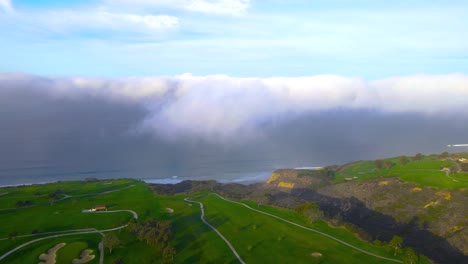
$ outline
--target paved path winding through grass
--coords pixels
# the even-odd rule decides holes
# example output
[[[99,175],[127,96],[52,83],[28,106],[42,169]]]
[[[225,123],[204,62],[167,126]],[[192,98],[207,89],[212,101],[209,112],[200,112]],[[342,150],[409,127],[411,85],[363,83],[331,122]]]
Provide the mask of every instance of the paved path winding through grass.
[[[8,256],[20,249],[36,242],[52,238],[75,235],[84,234],[89,234],[98,233],[103,237],[105,232],[110,232],[122,229],[127,227],[129,225],[122,225],[122,226],[110,229],[101,230],[93,229],[95,228],[89,229],[82,229],[68,230],[53,232],[45,233],[41,233],[29,235],[17,236],[20,237],[39,236],[41,235],[55,233],[66,233],[64,234],[58,234],[40,238],[26,242],[0,256],[0,261],[4,259]],[[138,215],[135,211],[131,210],[115,210],[111,211],[92,212],[95,213],[105,213],[124,212],[128,212],[132,214],[134,219],[138,219]],[[95,195],[106,194],[122,190],[133,187],[136,185],[131,185],[126,187],[109,191],[98,193],[87,194],[81,195],[75,195],[78,196]],[[100,261],[101,264],[103,263],[104,255],[104,250],[101,250],[102,246],[100,243],[99,248],[101,252]],[[59,199],[61,200],[73,197],[65,194],[65,198]],[[0,240],[4,240],[9,238],[2,238]]]
[[[200,217],[203,222],[217,233],[225,242],[229,247],[240,263],[245,264],[245,263],[239,255],[235,249],[232,245],[217,229],[207,222],[204,218],[204,207],[203,203],[195,201],[190,200],[187,198],[185,198],[184,201],[191,203],[197,203],[200,205],[201,213],[201,217]]]
[[[386,260],[398,263],[403,263],[402,261],[395,259],[384,257],[359,248],[332,236],[317,230],[303,226],[285,219],[278,216],[255,209],[243,203],[238,202],[230,200],[216,193],[212,193],[212,194],[217,196],[222,199],[228,202],[238,204],[243,206],[249,209],[257,212],[277,219],[290,224],[309,231],[314,232],[321,235],[329,238],[336,241],[341,244],[342,244],[359,251],[363,253],[377,258]],[[202,214],[203,216],[203,212],[202,210]]]
[[[110,229],[100,230],[95,229],[91,229],[86,231],[81,230],[83,229],[74,230],[60,231],[61,232],[68,232],[68,233],[49,236],[40,238],[26,242],[0,256],[0,261],[2,260],[11,254],[24,247],[36,242],[52,238],[75,235],[84,234],[88,234],[99,233],[103,237],[105,232],[110,232],[122,229],[127,227],[129,225],[122,225],[122,226]],[[107,211],[108,213],[119,212],[123,212],[123,211],[132,213],[135,219],[139,217],[138,216],[135,211],[129,210],[118,210],[114,211]],[[103,249],[100,258],[103,262]],[[40,235],[42,234],[38,234],[36,235]],[[100,263],[102,263],[101,260]]]
[[[53,203],[59,202],[64,200],[67,199],[75,197],[91,196],[95,195],[94,196],[111,193],[127,189],[136,186],[134,184],[121,188],[107,191],[95,193],[82,194],[78,195],[74,195],[74,196],[66,194],[61,194],[64,196],[58,200],[54,200]],[[20,207],[10,208],[6,208],[0,209],[0,211],[4,211],[13,210],[23,209],[41,206],[44,205],[50,204],[50,202],[46,202],[44,203],[35,205]],[[47,196],[45,195],[41,195],[37,196],[28,196],[8,197],[1,197],[4,198],[17,198],[24,197],[22,198],[29,197],[34,197]]]

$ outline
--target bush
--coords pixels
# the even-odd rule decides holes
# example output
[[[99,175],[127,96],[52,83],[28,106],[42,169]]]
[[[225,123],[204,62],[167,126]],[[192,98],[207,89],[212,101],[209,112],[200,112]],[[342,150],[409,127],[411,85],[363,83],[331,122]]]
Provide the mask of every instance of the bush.
[[[381,160],[375,160],[374,163],[375,168],[380,169],[383,167],[383,161]]]

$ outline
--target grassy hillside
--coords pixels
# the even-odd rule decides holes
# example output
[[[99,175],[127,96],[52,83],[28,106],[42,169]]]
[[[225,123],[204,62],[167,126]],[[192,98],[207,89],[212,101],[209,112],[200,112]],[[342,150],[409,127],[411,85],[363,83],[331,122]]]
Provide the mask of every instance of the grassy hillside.
[[[207,220],[219,229],[234,246],[245,262],[250,263],[375,263],[393,263],[389,261],[379,259],[350,248],[335,241],[317,234],[286,223],[279,220],[248,209],[240,205],[227,202],[214,195],[208,195],[198,200],[206,206]],[[358,239],[352,234],[341,228],[332,228],[321,222],[310,224],[306,222],[304,218],[290,211],[262,206],[260,209],[285,218],[299,224],[320,230],[361,248],[377,254],[392,258],[393,256],[382,248],[369,244]],[[312,257],[311,253],[321,253],[322,257]]]
[[[110,210],[130,209],[139,214],[139,223],[150,217],[172,222],[173,238],[170,243],[176,250],[175,263],[236,263],[237,260],[218,235],[200,220],[200,207],[183,202],[184,196],[160,196],[153,194],[150,188],[143,182],[123,179],[119,180],[92,182],[67,182],[19,187],[0,188],[0,256],[12,249],[31,240],[50,235],[40,233],[89,228],[107,229],[124,225],[132,219],[132,215],[127,212],[103,213],[81,213],[83,209],[93,208],[96,204],[106,204]],[[346,263],[350,261],[362,263],[378,263],[379,260],[320,236],[294,227],[209,195],[199,200],[205,203],[207,220],[219,229],[233,244],[245,260],[250,263],[262,263],[267,259],[273,263],[295,262]],[[78,257],[82,250],[87,249],[93,250],[95,257],[90,263],[98,263],[99,257],[98,243],[102,240],[101,234],[81,234],[43,240],[24,247],[6,258],[1,263],[30,263],[39,262],[38,256],[59,243],[67,244],[57,252],[57,261],[66,262]],[[155,248],[140,241],[125,229],[114,232],[122,244],[114,248],[111,255],[106,249],[104,262],[109,263],[121,256],[125,263],[161,263],[161,254]],[[309,225],[304,218],[291,211],[262,206],[261,209],[274,213],[303,225],[307,225],[340,238],[347,242],[380,255],[393,256],[382,248],[361,241],[348,231],[329,227],[323,223]],[[30,201],[26,207],[16,207],[19,201]],[[322,253],[322,257],[311,257],[313,252]],[[21,237],[35,232],[35,236]],[[174,209],[173,213],[167,212],[167,208]]]
[[[425,186],[448,189],[456,189],[468,187],[468,173],[464,172],[453,172],[447,173],[440,169],[460,166],[455,159],[451,159],[441,158],[437,155],[424,156],[419,160],[413,160],[408,156],[407,163],[403,162],[400,157],[396,157],[387,159],[382,159],[382,165],[380,169],[377,165],[375,161],[360,161],[346,165],[339,169],[336,174],[335,182],[358,180],[383,176],[396,176],[405,181],[413,182]]]

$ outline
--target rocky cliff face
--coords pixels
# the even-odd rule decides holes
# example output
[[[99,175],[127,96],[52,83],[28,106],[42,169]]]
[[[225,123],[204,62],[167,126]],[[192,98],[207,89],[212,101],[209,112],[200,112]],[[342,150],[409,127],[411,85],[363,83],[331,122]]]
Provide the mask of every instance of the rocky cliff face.
[[[354,208],[352,214],[362,215],[366,209],[390,217],[406,228],[414,228],[418,230],[425,230],[445,240],[452,246],[464,254],[468,255],[468,213],[466,206],[468,202],[468,190],[464,189],[458,190],[442,190],[429,187],[425,187],[412,183],[403,181],[396,177],[384,178],[375,178],[359,181],[349,181],[336,184],[331,184],[323,172],[314,171],[303,173],[297,170],[276,170],[262,187],[268,190],[285,192],[306,200],[313,200],[329,210],[329,213],[334,214],[339,212],[345,215],[350,208],[350,201],[354,199],[361,204],[363,213],[357,213],[358,209]],[[359,222],[363,219],[353,219]],[[393,228],[396,232],[400,228]],[[378,228],[386,228],[382,226]]]
[[[453,246],[457,248],[465,254],[468,254],[468,231],[466,227],[468,224],[468,211],[465,206],[468,202],[468,190],[440,190],[429,187],[422,187],[412,183],[404,182],[395,177],[391,178],[378,178],[361,181],[347,182],[326,186],[318,190],[319,193],[328,196],[338,198],[347,198],[354,197],[364,203],[366,207],[394,218],[399,222],[413,224],[420,228],[428,230],[434,234],[445,239]]]
[[[311,171],[313,170],[305,170],[285,169],[274,171],[270,177],[263,186],[264,188],[269,189],[278,189],[282,191],[289,192],[293,189],[304,188],[317,188],[324,185],[328,184],[328,178],[323,176],[324,172],[321,170]]]

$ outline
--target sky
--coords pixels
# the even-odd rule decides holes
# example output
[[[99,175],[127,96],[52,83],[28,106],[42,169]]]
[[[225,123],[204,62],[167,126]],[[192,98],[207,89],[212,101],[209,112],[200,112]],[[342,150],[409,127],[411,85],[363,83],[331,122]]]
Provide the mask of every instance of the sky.
[[[322,74],[332,74],[369,79],[375,79],[401,75],[464,73],[468,66],[468,37],[466,33],[468,1],[420,1],[416,0],[404,1],[293,0],[289,1],[277,0],[118,0],[76,1],[36,0],[0,0],[0,72],[19,72],[49,76],[76,76],[111,77],[176,75],[186,73],[197,75],[223,74],[238,77],[308,76]]]
[[[182,0],[20,1],[0,0],[0,158],[0,185],[96,177],[170,178],[174,176],[194,178],[231,179],[265,177],[275,169],[320,166],[402,155],[424,154],[467,150],[463,147],[455,150],[446,145],[468,143],[468,62],[467,1],[383,1]]]

